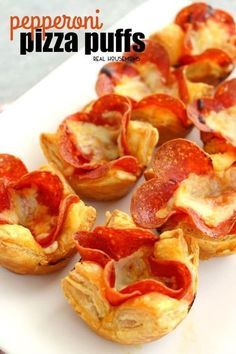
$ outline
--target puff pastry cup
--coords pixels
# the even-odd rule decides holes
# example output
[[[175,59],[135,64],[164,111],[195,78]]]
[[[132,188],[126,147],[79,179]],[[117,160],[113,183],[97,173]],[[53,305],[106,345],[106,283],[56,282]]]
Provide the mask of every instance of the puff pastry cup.
[[[216,162],[211,157],[192,142],[184,139],[177,139],[168,142],[161,146],[155,154],[152,163],[153,171],[148,173],[146,176],[148,180],[135,191],[132,198],[131,207],[131,213],[135,223],[144,228],[156,228],[162,230],[180,228],[192,237],[197,241],[200,249],[200,258],[206,259],[211,257],[231,254],[236,252],[236,165],[234,163],[226,168],[218,167]]]
[[[66,265],[70,258],[75,252],[75,245],[72,236],[74,232],[80,230],[89,231],[95,222],[96,212],[94,208],[86,206],[83,202],[73,191],[65,181],[62,175],[57,171],[53,165],[49,165],[29,173],[21,160],[11,155],[5,154],[0,154],[0,265],[15,273],[24,274],[42,274],[55,271]]]
[[[97,334],[110,340],[125,344],[145,343],[159,338],[173,330],[185,317],[190,309],[195,297],[197,282],[198,254],[198,247],[196,242],[183,234],[180,229],[163,233],[159,236],[151,232],[137,227],[130,216],[118,210],[107,214],[106,226],[97,226],[93,232],[79,232],[74,236],[81,256],[81,261],[76,264],[74,269],[62,280],[62,285],[66,298],[77,313]]]
[[[186,114],[185,105],[195,100],[207,96],[213,95],[215,85],[219,83],[231,73],[234,67],[232,58],[225,52],[217,48],[211,48],[200,54],[188,58],[184,65],[172,66],[172,60],[170,55],[173,51],[178,42],[175,36],[178,32],[175,28],[171,28],[174,34],[168,34],[167,42],[170,50],[163,46],[162,41],[157,41],[156,35],[145,41],[145,50],[141,53],[136,53],[132,47],[130,52],[124,53],[124,57],[137,59],[136,60],[124,62],[112,62],[105,65],[99,73],[96,85],[96,89],[98,96],[113,93],[129,97],[134,101],[134,108],[132,112],[132,119],[150,122],[155,127],[160,131],[160,137],[159,144],[171,139],[181,137],[185,137],[189,132],[192,125]]]
[[[111,94],[103,97],[85,107],[84,111],[76,113],[65,119],[55,134],[42,134],[41,139],[41,144],[45,155],[49,161],[53,162],[64,175],[69,183],[80,196],[95,200],[99,200],[104,201],[117,199],[127,194],[141,175],[151,158],[152,152],[158,141],[158,131],[150,124],[146,122],[131,120],[132,102],[127,98],[119,95]]]
[[[211,154],[214,159],[218,161],[218,165],[221,164],[225,168],[236,161],[236,79],[232,79],[223,83],[217,87],[214,97],[201,99],[195,101],[187,107],[187,111],[188,117],[200,131],[202,141],[203,141],[205,151]]]
[[[164,46],[168,52],[171,60],[172,65],[185,64],[196,59],[196,57],[212,49],[216,49],[227,54],[234,60],[236,59],[236,42],[235,23],[233,17],[228,13],[222,10],[216,9],[205,3],[201,2],[199,3],[195,3],[185,7],[176,15],[174,22],[169,25],[162,30],[151,35],[151,38]]]

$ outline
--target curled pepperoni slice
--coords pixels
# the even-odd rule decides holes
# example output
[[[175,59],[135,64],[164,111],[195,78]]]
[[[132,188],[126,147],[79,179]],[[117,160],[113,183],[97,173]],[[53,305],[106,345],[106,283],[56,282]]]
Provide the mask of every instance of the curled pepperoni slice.
[[[7,185],[9,183],[17,180],[24,175],[28,173],[27,169],[23,163],[20,159],[12,155],[6,154],[0,154],[0,212],[10,208],[10,197],[8,192]]]
[[[35,237],[38,243],[43,247],[47,247],[49,246],[56,240],[60,233],[63,227],[66,217],[67,216],[69,207],[74,203],[78,202],[80,198],[76,195],[67,195],[61,202],[59,208],[56,224],[54,228],[49,234],[44,236],[43,238],[41,237],[37,237],[37,234]]]
[[[109,170],[114,169],[113,168],[122,170],[126,172],[131,173],[137,176],[141,174],[141,169],[139,164],[137,158],[130,156],[127,155],[119,158],[116,160],[109,162],[97,167],[90,171],[82,170],[77,171],[77,175],[79,179],[96,179],[104,177],[109,171]]]
[[[162,145],[153,156],[152,165],[154,171],[159,179],[170,180],[174,182],[180,182],[187,177],[190,173],[194,173],[199,175],[208,173],[213,171],[213,167],[211,159],[206,155],[202,149],[194,143],[188,140],[184,139],[176,139]]]
[[[161,214],[158,217],[157,213],[158,211],[167,207],[168,202],[176,190],[178,186],[176,182],[171,180],[164,182],[158,178],[154,178],[140,185],[134,193],[132,197],[131,204],[131,213],[134,220],[136,224],[143,227],[152,229],[161,226],[175,211],[168,208]]]
[[[175,22],[177,24],[185,30],[189,24],[190,25],[196,26],[198,23],[205,22],[210,18],[213,19],[220,24],[224,24],[228,29],[229,33],[234,33],[235,29],[233,17],[225,11],[212,8],[211,6],[204,3],[198,2],[200,3],[195,3],[185,7],[176,15]]]
[[[93,232],[80,232],[76,233],[75,238],[78,250],[83,260],[92,260],[104,266],[110,259],[118,260],[124,257],[126,257],[133,253],[141,247],[144,246],[152,245],[158,240],[158,236],[149,231],[135,228],[133,229],[117,229],[106,227],[99,226],[95,228]]]
[[[23,163],[20,159],[12,155],[6,154],[0,154],[0,179],[3,178],[6,180],[10,181],[14,181],[18,179],[22,176],[28,173],[27,169]]]
[[[205,98],[196,100],[187,107],[187,114],[189,118],[198,128],[201,132],[206,133],[210,133],[211,136],[205,138],[209,139],[215,136],[216,137],[222,139],[230,144],[235,145],[235,137],[233,133],[233,129],[234,113],[227,110],[236,106],[236,79],[232,79],[221,84],[217,89],[213,98]],[[223,119],[225,124],[220,123]],[[204,140],[204,134],[203,137]]]
[[[104,270],[104,278],[106,286],[106,296],[109,302],[114,306],[122,304],[123,302],[138,296],[144,295],[153,292],[155,292],[163,294],[173,298],[180,299],[185,295],[191,283],[191,274],[187,267],[183,263],[175,261],[158,260],[150,256],[149,262],[151,270],[153,276],[175,279],[175,284],[176,288],[174,289],[166,285],[162,282],[154,279],[146,279],[138,281],[118,291],[114,288],[115,282],[115,275],[114,264],[112,261],[107,264]]]
[[[151,63],[155,65],[161,74],[164,80],[168,81],[170,74],[170,62],[169,57],[167,52],[163,46],[157,42],[149,39],[145,41],[145,50],[142,52],[137,53],[139,52],[134,51],[134,48],[132,47],[130,52],[125,53],[125,56],[130,57],[130,56],[137,57],[139,60],[135,62],[134,66],[135,65],[139,66],[138,65],[142,64]]]
[[[218,102],[222,104],[224,108],[227,108],[236,105],[236,79],[232,79],[230,80],[225,82],[218,86],[218,87],[215,93],[215,101]]]
[[[63,197],[63,186],[61,181],[57,175],[55,175],[48,171],[37,171],[26,174],[18,180],[18,181],[11,185],[11,186],[15,191],[19,191],[24,189],[31,188],[35,189],[39,203],[42,203],[48,207],[49,207],[52,213],[57,213],[60,205],[60,203]]]
[[[7,188],[4,182],[0,182],[0,213],[10,208],[10,196],[9,196]]]
[[[133,110],[132,114],[135,118],[136,112],[140,111],[140,110],[145,112],[145,109],[151,107],[158,109],[164,109],[169,111],[175,114],[175,115],[184,126],[188,127],[189,125],[188,117],[187,116],[185,106],[182,101],[176,98],[169,95],[160,93],[161,94],[154,94],[146,97],[141,100],[142,101],[137,102]],[[157,115],[157,123],[158,121],[158,113]]]
[[[158,241],[158,236],[148,231],[136,228],[128,229],[116,229],[108,227],[96,227],[93,232],[78,232],[75,236],[77,246],[83,261],[91,261],[100,264],[104,269],[105,294],[107,299],[112,306],[117,306],[132,298],[153,292],[158,292],[177,299],[182,298],[186,293],[191,283],[191,274],[187,267],[182,263],[177,261],[162,260],[158,260],[150,255],[145,261],[149,270],[149,278],[138,280],[119,290],[115,288],[116,278],[115,260],[117,262],[121,259],[131,255],[141,247],[146,246],[153,247],[154,243]],[[154,277],[166,279],[168,278],[174,283],[174,287],[167,285]]]

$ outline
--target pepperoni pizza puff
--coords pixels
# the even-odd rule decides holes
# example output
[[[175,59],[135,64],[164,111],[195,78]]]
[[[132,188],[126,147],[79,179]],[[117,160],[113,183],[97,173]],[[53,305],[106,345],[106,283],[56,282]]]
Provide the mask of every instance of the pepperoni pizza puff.
[[[220,82],[232,72],[233,68],[233,63],[228,54],[218,49],[210,49],[204,53],[189,59],[184,66],[176,69],[171,66],[171,60],[167,51],[160,43],[152,39],[145,40],[145,50],[139,54],[132,49],[130,52],[123,54],[128,58],[133,58],[133,61],[121,62],[112,62],[105,65],[100,71],[96,85],[96,91],[99,96],[110,93],[115,93],[127,96],[137,101],[149,95],[156,93],[164,93],[181,99],[186,103],[190,102],[194,99],[209,95],[213,92],[213,85]]]
[[[157,150],[152,162],[153,172],[146,176],[150,179],[139,187],[134,193],[131,204],[131,212],[135,223],[141,227],[148,228],[156,228],[162,230],[181,228],[189,235],[196,239],[200,248],[200,258],[206,258],[217,256],[224,255],[236,252],[236,168],[235,164],[223,170],[214,169],[212,159],[194,143],[183,139],[178,139],[167,142]]]
[[[236,40],[235,23],[233,17],[225,11],[213,8],[205,3],[194,3],[182,9],[177,15],[175,19],[175,24],[179,26],[183,30],[184,34],[181,61],[185,63],[190,58],[201,54],[211,48],[214,48],[222,50],[229,54],[235,61],[236,57]]]
[[[66,265],[70,258],[75,252],[75,247],[72,235],[77,230],[89,231],[93,225],[96,217],[96,212],[94,208],[85,206],[85,205],[66,183],[63,177],[55,170],[53,166],[46,166],[38,170],[29,173],[23,163],[17,158],[11,155],[4,154],[0,154],[0,265],[14,272],[21,274],[40,274],[52,272],[61,268]]]
[[[164,232],[160,236],[149,231],[136,227],[131,217],[120,211],[116,210],[109,215],[105,226],[98,226],[91,232],[79,232],[75,234],[75,240],[82,259],[62,282],[62,286],[66,297],[74,309],[79,315],[97,334],[110,340],[125,344],[145,343],[159,338],[173,330],[187,315],[195,298],[197,283],[198,253],[198,247],[195,241],[186,237],[180,229]]]
[[[212,8],[212,7],[204,3],[195,3],[182,9],[177,15],[175,19],[175,23],[170,24],[161,30],[152,34],[150,38],[159,43],[166,49],[170,57],[171,65],[177,66],[182,64],[187,64],[198,59],[200,55],[208,55],[213,50],[212,55],[222,55],[222,59],[226,55],[235,61],[236,57],[236,40],[235,23],[233,17],[224,11]]]
[[[213,156],[214,159],[221,169],[226,169],[230,165],[236,161],[236,79],[232,79],[221,84],[217,89],[213,98],[207,98],[198,100],[189,105],[187,110],[188,116],[200,131],[202,140],[204,144],[204,149]]]
[[[57,167],[64,175],[69,183],[80,196],[95,200],[112,200],[117,199],[127,194],[130,189],[141,175],[143,170],[150,161],[153,150],[157,143],[158,139],[158,132],[151,124],[144,122],[134,120],[130,120],[132,109],[132,102],[127,98],[119,95],[111,94],[103,97],[86,107],[85,111],[76,113],[65,119],[55,134],[42,134],[41,139],[42,148],[48,160],[54,163]]]

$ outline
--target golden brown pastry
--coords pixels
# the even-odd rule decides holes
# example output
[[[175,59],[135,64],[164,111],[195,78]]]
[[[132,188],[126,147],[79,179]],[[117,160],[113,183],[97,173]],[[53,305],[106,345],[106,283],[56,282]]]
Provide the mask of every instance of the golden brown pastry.
[[[190,309],[195,297],[197,284],[198,250],[196,242],[183,234],[181,230],[177,230],[165,232],[159,236],[149,231],[137,228],[131,217],[120,211],[116,210],[107,214],[107,221],[105,226],[96,227],[93,232],[78,232],[75,237],[82,260],[76,264],[74,269],[62,281],[62,285],[66,298],[77,313],[97,334],[110,340],[125,344],[145,343],[159,338],[173,330],[185,317]]]
[[[29,173],[23,163],[14,156],[5,154],[0,154],[0,265],[14,272],[21,274],[40,274],[52,272],[61,268],[66,265],[70,258],[75,252],[75,245],[72,236],[75,231],[82,230],[89,231],[94,223],[96,215],[95,209],[91,207],[87,207],[79,197],[75,195],[73,191],[65,181],[62,175],[51,165],[46,166],[38,170]]]
[[[224,255],[236,252],[236,168],[235,164],[229,166],[225,168],[212,161],[211,157],[192,142],[184,139],[177,139],[168,142],[163,145],[156,151],[152,163],[153,170],[146,174],[147,181],[136,190],[133,196],[131,204],[131,213],[134,220],[140,227],[149,228],[157,228],[161,230],[171,230],[179,227],[197,241],[200,248],[200,258],[207,258],[215,256]]]
[[[104,201],[117,199],[127,194],[141,175],[151,158],[153,150],[157,143],[158,139],[158,131],[150,124],[145,122],[130,120],[132,106],[132,102],[127,98],[120,96],[111,94],[101,98],[86,107],[85,111],[77,113],[67,118],[60,126],[56,133],[52,134],[42,134],[41,139],[41,144],[45,155],[49,161],[54,163],[63,174],[69,183],[80,196],[91,199]]]

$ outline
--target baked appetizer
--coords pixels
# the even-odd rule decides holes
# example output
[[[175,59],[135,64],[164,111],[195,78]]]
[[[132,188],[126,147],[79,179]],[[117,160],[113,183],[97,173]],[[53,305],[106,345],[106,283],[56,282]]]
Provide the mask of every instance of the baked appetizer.
[[[234,66],[231,57],[226,53],[219,49],[210,49],[206,52],[197,56],[189,58],[185,65],[176,69],[170,66],[171,62],[167,50],[159,43],[151,39],[145,41],[146,46],[144,51],[140,53],[135,52],[133,49],[129,52],[123,54],[128,58],[134,58],[134,61],[124,62],[112,62],[105,65],[100,71],[96,85],[96,89],[98,96],[111,93],[115,93],[129,97],[137,101],[155,93],[164,93],[181,99],[186,103],[190,102],[194,99],[209,95],[213,92],[213,86],[220,82],[232,72]]]
[[[197,282],[198,252],[197,243],[183,234],[182,230],[166,231],[159,236],[149,231],[136,227],[131,217],[124,213],[117,210],[107,215],[107,221],[105,226],[98,226],[91,232],[78,232],[75,236],[78,250],[82,259],[62,282],[62,286],[66,297],[74,309],[79,315],[97,334],[110,340],[125,344],[145,343],[159,338],[173,330],[185,317],[190,309],[195,298]]]
[[[177,15],[175,19],[175,24],[179,26],[185,34],[181,37],[183,45],[182,44],[181,62],[184,63],[190,59],[188,58],[198,55],[211,48],[214,48],[222,50],[229,54],[235,61],[236,57],[236,40],[235,23],[233,17],[223,10],[216,9],[205,3],[194,3],[182,9]]]
[[[149,180],[139,187],[134,193],[131,204],[131,214],[136,224],[144,228],[156,228],[162,230],[177,228],[181,227],[187,234],[196,239],[199,245],[201,258],[207,258],[215,256],[228,254],[236,252],[236,186],[235,182],[236,172],[236,165],[234,164],[226,169],[219,171],[215,170],[213,165],[212,158],[191,141],[180,139],[175,139],[164,144],[159,148],[154,156],[152,163],[153,172],[146,175]]]
[[[234,162],[236,162],[236,79],[232,79],[221,84],[217,89],[213,98],[206,98],[197,100],[188,106],[187,112],[189,118],[201,132],[201,137],[204,144],[204,149],[209,153],[214,155],[214,160],[221,161],[221,165],[226,168]]]
[[[8,154],[0,154],[0,265],[14,272],[21,274],[39,274],[48,273],[59,269],[66,265],[70,258],[75,252],[75,245],[72,236],[74,232],[80,230],[89,231],[93,225],[95,220],[96,212],[94,208],[85,206],[85,205],[66,183],[63,177],[57,172],[53,166],[47,166],[30,173],[20,159]]]
[[[138,102],[134,102],[131,116],[132,120],[137,120],[145,122],[149,122],[153,126],[158,129],[159,134],[159,138],[158,143],[160,145],[166,141],[174,138],[181,137],[185,137],[189,132],[192,127],[192,123],[187,117],[185,104],[179,99],[166,94],[154,94],[144,98]]]
[[[41,144],[46,157],[49,161],[54,163],[57,167],[64,175],[69,183],[80,196],[96,200],[112,200],[117,199],[127,194],[130,189],[141,175],[143,170],[150,161],[153,150],[157,143],[158,139],[158,132],[151,124],[139,121],[130,120],[132,108],[132,102],[127,98],[119,95],[111,94],[103,97],[86,107],[84,111],[76,113],[70,116],[63,121],[56,133],[52,134],[42,134],[41,139]]]

